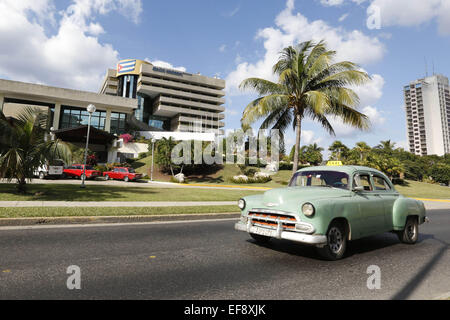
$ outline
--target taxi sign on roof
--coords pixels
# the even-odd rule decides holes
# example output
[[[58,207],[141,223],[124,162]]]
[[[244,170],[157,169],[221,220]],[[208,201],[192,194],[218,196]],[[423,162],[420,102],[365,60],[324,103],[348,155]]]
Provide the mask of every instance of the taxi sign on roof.
[[[340,161],[329,161],[327,164],[327,166],[343,166],[343,163]]]

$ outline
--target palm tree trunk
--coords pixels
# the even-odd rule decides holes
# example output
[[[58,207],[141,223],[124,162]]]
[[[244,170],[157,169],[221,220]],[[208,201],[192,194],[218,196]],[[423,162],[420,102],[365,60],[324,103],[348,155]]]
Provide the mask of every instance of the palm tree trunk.
[[[26,193],[26,179],[24,178],[19,178],[18,180],[18,184],[17,188],[19,193],[24,194]]]
[[[301,116],[302,115],[298,114],[296,116],[296,134],[295,149],[293,162],[293,174],[295,174],[298,169],[299,154],[301,138]]]

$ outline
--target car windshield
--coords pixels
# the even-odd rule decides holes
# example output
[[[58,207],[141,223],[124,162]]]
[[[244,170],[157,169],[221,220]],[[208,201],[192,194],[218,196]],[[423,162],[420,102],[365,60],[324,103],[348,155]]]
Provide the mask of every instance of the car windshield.
[[[349,189],[349,176],[345,173],[337,171],[303,171],[301,172],[297,172],[293,177],[289,185],[291,187],[328,187],[344,189]]]
[[[135,173],[135,170],[132,168],[128,168],[128,172],[131,173]]]
[[[95,169],[91,166],[86,166],[86,170],[93,170]]]

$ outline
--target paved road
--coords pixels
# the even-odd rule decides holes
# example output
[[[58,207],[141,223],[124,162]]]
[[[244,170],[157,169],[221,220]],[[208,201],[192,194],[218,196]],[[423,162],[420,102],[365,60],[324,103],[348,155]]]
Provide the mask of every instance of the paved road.
[[[289,242],[275,240],[267,247],[257,245],[245,234],[233,230],[234,221],[211,221],[184,223],[170,223],[124,226],[59,228],[16,230],[0,229],[0,299],[228,299],[429,299],[450,291],[450,209],[435,209],[428,212],[432,222],[422,227],[420,241],[416,246],[401,245],[392,233],[352,242],[349,247],[349,256],[344,260],[333,262],[319,260],[313,248],[300,246]],[[66,287],[66,268],[74,264],[81,268],[81,290],[69,291]],[[371,265],[378,265],[381,269],[381,290],[367,290],[367,268]]]

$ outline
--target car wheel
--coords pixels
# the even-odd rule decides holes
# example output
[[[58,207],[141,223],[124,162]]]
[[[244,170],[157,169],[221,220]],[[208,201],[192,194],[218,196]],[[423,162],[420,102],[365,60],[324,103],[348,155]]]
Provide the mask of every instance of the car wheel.
[[[124,177],[124,182],[129,182],[129,177],[127,176]]]
[[[407,219],[405,226],[405,229],[397,233],[399,239],[402,243],[409,244],[414,244],[417,242],[419,233],[419,226],[417,217],[412,217],[412,216]]]
[[[250,235],[257,243],[262,244],[267,244],[270,240],[272,238],[264,236],[250,233]]]
[[[110,179],[109,175],[105,175],[105,179],[106,181],[110,180]]]
[[[331,224],[328,230],[327,235],[327,244],[321,248],[317,248],[318,253],[324,258],[328,260],[334,261],[343,258],[346,250],[347,244],[347,237],[348,239],[347,232],[345,226],[341,223],[336,221]]]
[[[45,179],[45,175],[44,172],[39,172],[39,178],[40,180],[44,180]]]

